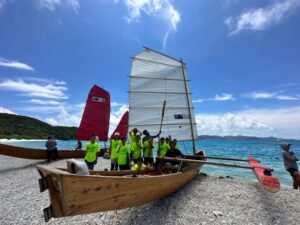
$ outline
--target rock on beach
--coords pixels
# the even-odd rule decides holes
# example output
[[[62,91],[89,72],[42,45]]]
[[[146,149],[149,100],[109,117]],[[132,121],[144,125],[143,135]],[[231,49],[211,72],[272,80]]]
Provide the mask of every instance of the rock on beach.
[[[57,219],[52,219],[46,224],[118,224],[122,225],[141,224],[153,225],[156,224],[187,224],[191,225],[196,224],[235,224],[280,225],[285,224],[294,225],[299,224],[300,204],[300,191],[289,189],[283,189],[277,193],[270,193],[266,191],[256,182],[247,182],[230,178],[218,179],[218,177],[207,176],[200,174],[193,181],[174,193],[162,199],[142,206],[120,210],[61,218]],[[46,207],[50,205],[47,191],[40,194],[38,183],[39,175],[34,166],[45,163],[44,161],[19,159],[0,155],[0,224],[4,225],[9,224],[45,224],[42,211]],[[109,160],[100,159],[95,169],[100,170],[111,167]],[[60,160],[50,164],[54,166],[66,166],[65,160]]]

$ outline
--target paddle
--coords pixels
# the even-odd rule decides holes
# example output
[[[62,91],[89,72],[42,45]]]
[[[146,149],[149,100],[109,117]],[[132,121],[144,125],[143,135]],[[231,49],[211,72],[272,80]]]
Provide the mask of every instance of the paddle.
[[[163,105],[162,111],[161,120],[160,126],[159,133],[161,133],[162,125],[165,111],[166,104],[166,100],[164,100]]]

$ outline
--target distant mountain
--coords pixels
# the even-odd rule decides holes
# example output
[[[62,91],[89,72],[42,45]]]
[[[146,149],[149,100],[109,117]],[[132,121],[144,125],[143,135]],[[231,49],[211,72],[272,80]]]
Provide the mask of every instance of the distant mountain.
[[[198,140],[257,140],[274,141],[281,141],[279,142],[286,141],[293,141],[296,139],[286,139],[274,137],[263,137],[245,136],[240,135],[236,136],[225,136],[207,135],[200,135],[199,137],[198,135]]]
[[[29,117],[10,114],[4,113],[0,113],[0,138],[15,139],[45,139],[49,136],[56,137],[54,138],[63,140],[70,139],[75,139],[75,135],[77,131],[76,127],[52,126],[46,123],[36,119]]]

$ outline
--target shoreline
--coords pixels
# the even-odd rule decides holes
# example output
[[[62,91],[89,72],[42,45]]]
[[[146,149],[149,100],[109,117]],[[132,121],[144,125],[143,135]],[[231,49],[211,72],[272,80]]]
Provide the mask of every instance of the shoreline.
[[[0,143],[3,142],[25,142],[40,141],[48,141],[45,139],[0,139]]]
[[[256,182],[227,178],[221,179],[216,177],[200,174],[194,180],[182,188],[166,197],[154,202],[140,206],[121,210],[97,213],[63,218],[52,219],[46,224],[120,224],[124,225],[139,224],[204,224],[244,224],[248,225],[253,224],[287,224],[296,225],[297,223],[300,206],[298,199],[300,199],[300,191],[284,188],[279,193],[271,193],[267,192]],[[1,182],[0,197],[2,200],[0,204],[0,224],[44,224],[42,209],[48,207],[50,204],[47,191],[40,194],[38,184],[39,175],[35,168],[36,165],[45,163],[45,160],[32,160],[18,159],[0,155],[0,178]],[[110,161],[100,158],[95,168],[97,170],[102,170],[110,167]],[[49,164],[52,166],[61,166],[66,167],[66,160],[60,160]]]

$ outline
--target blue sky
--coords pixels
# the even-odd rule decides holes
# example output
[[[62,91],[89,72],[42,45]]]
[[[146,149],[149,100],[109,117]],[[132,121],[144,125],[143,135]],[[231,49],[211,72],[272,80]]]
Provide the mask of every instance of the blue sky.
[[[88,0],[29,0],[25,1],[9,0],[0,0],[0,111],[35,117],[55,125],[78,125],[88,92],[94,83],[110,91],[112,100],[111,128],[115,126],[119,118],[126,109],[131,57],[140,52],[143,45],[152,48],[177,58],[182,58],[186,62],[191,85],[199,134],[271,136],[294,138],[300,138],[300,27],[300,0],[204,0],[200,1],[184,0]]]

